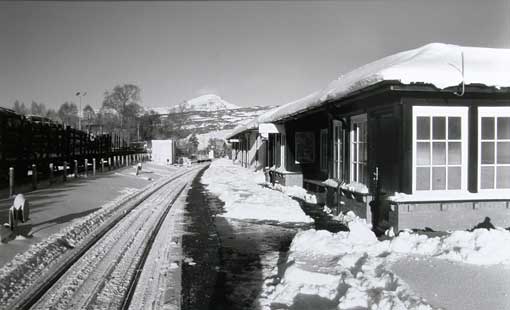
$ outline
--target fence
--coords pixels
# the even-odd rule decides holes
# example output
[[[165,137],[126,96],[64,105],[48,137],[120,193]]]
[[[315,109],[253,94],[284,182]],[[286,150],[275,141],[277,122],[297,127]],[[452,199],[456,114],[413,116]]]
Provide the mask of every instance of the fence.
[[[29,182],[35,178],[52,178],[61,175],[65,178],[70,171],[80,173],[106,167],[110,169],[121,164],[126,165],[132,161],[146,156],[143,148],[137,147],[129,147],[127,142],[118,134],[92,134],[46,120],[39,119],[35,121],[6,109],[0,109],[0,189],[9,186],[9,170],[14,171],[16,184]]]

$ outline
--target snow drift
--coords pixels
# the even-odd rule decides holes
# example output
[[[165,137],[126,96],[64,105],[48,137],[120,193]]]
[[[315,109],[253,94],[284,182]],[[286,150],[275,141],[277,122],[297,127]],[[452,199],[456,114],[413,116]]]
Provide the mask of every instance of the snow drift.
[[[486,230],[478,229],[472,232],[458,231],[445,236],[432,238],[408,232],[403,232],[391,240],[379,241],[363,220],[355,219],[349,223],[349,232],[332,233],[325,231],[308,230],[298,233],[292,242],[282,279],[270,295],[272,308],[305,309],[312,306],[316,308],[322,307],[344,309],[435,309],[427,301],[414,293],[405,282],[393,273],[389,267],[391,263],[405,256],[416,255],[456,261],[469,264],[485,265],[500,264],[510,265],[510,232],[503,229]]]

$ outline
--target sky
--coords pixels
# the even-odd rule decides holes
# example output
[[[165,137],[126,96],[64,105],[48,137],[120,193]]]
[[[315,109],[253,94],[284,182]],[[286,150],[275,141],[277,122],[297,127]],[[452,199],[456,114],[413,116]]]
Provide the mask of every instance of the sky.
[[[330,81],[355,68],[388,55],[434,42],[510,49],[510,0],[479,1],[475,0],[341,0],[324,2],[312,1],[267,1],[127,2],[40,2],[0,2],[0,106],[10,107],[16,99],[29,104],[34,100],[56,109],[67,100],[77,102],[76,91],[88,92],[82,102],[99,109],[105,92],[120,84],[133,83],[141,87],[142,106],[149,107],[170,106],[203,94],[215,93],[231,103],[244,107],[259,105],[280,105],[300,98],[327,85]]]

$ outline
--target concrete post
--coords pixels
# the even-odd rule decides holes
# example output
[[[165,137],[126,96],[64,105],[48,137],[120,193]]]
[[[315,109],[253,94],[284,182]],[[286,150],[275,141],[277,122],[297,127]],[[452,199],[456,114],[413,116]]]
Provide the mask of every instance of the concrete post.
[[[11,167],[9,169],[9,197],[13,196],[14,192],[14,169],[15,168]]]
[[[74,177],[77,178],[78,178],[78,160],[74,160]]]
[[[53,163],[50,163],[49,166],[49,183],[52,184],[53,184],[54,174],[54,170],[53,172],[54,167]]]
[[[88,173],[88,159],[84,159],[84,176],[87,177]]]
[[[104,158],[101,158],[100,162],[101,160],[101,173],[104,173],[104,165],[105,161],[104,163]]]
[[[93,168],[92,167],[93,171],[93,176],[96,176],[96,158],[93,158],[92,160]]]
[[[111,167],[112,163],[111,157],[109,157],[108,160],[108,167],[110,172],[112,169],[112,165]]]
[[[64,167],[63,172],[63,180],[64,182],[67,181],[67,168],[68,164],[67,161],[64,161],[63,164]]]
[[[129,165],[129,155],[125,155],[124,158],[124,162],[126,167],[130,166]]]
[[[34,164],[32,164],[32,188],[33,190],[37,189],[37,166]]]

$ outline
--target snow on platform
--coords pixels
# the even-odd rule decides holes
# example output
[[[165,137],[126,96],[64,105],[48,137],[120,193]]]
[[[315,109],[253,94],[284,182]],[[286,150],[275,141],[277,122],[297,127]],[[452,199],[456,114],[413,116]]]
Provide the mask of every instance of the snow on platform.
[[[162,176],[176,173],[176,167],[165,167],[144,162],[141,175],[136,176],[136,167],[120,169],[102,174],[98,173],[97,177],[80,178],[76,179],[69,178],[67,182],[29,192],[24,192],[25,197],[29,201],[31,209],[30,211],[31,225],[24,228],[15,239],[6,243],[0,243],[0,267],[10,261],[16,254],[25,252],[31,247],[63,229],[75,221],[88,215],[108,204],[118,200],[148,185]],[[12,203],[12,198],[0,200],[0,224],[8,222],[8,210]]]
[[[298,202],[282,193],[262,186],[265,182],[264,175],[261,171],[255,172],[234,164],[229,159],[220,159],[213,162],[203,175],[201,181],[209,191],[216,195],[225,203],[224,207],[227,212],[221,215],[228,218],[243,219],[248,219],[274,221],[285,223],[309,223],[314,221],[303,212]]]
[[[292,242],[285,269],[280,283],[270,290],[271,307],[276,308],[309,309],[403,309],[433,309],[450,304],[449,299],[457,300],[462,297],[447,295],[459,293],[453,287],[458,279],[469,279],[462,274],[466,271],[466,276],[476,270],[481,273],[491,273],[478,278],[502,284],[508,282],[504,277],[494,277],[494,270],[504,270],[507,276],[510,272],[510,232],[503,229],[488,230],[480,229],[471,232],[459,231],[440,237],[433,238],[408,232],[404,232],[391,240],[379,241],[365,223],[361,220],[355,219],[349,223],[349,232],[332,233],[325,231],[308,230],[298,233]],[[399,261],[410,257],[419,257],[425,260],[456,262],[456,268],[454,273],[439,275],[430,275],[425,281],[428,285],[415,285],[422,280],[413,275],[415,269],[422,275],[427,266],[409,264],[404,268],[398,268]],[[494,287],[495,283],[476,283],[470,290],[470,299],[490,300],[492,305],[505,305],[504,309],[508,308],[509,295],[499,290],[476,290],[476,285],[486,285]],[[427,298],[435,290],[434,281],[449,281],[449,289],[433,302]],[[412,278],[412,286],[404,281]],[[465,281],[466,286],[471,284]]]

